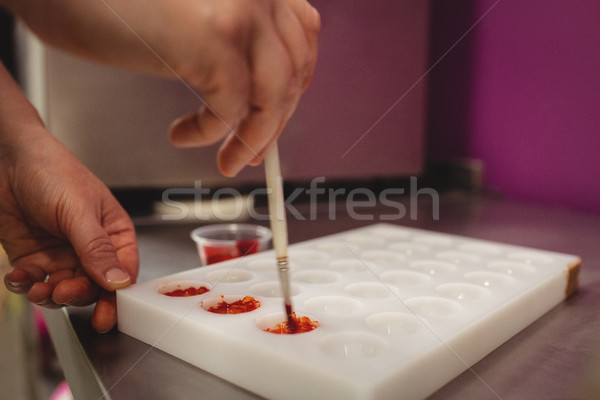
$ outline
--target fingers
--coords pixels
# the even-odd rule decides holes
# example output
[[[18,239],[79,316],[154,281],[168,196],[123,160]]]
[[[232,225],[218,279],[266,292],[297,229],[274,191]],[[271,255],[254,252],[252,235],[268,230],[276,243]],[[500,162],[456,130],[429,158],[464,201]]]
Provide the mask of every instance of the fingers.
[[[210,145],[226,138],[220,148],[217,160],[220,171],[226,176],[235,176],[246,164],[257,165],[268,147],[278,136],[295,109],[301,94],[312,78],[317,58],[317,40],[320,27],[320,18],[318,12],[304,0],[281,0],[259,3],[251,2],[241,18],[228,20],[227,30],[214,29],[215,46],[219,51],[202,55],[213,60],[208,73],[201,74],[209,80],[196,82],[195,86],[202,90],[204,106],[196,113],[180,118],[170,126],[169,137],[174,146],[187,147]],[[236,7],[242,9],[245,3],[236,3]],[[249,29],[237,29],[238,25]]]
[[[311,80],[315,70],[318,52],[318,38],[321,27],[321,22],[319,13],[307,0],[287,0],[286,2],[289,8],[283,9],[294,14],[295,19],[291,19],[297,21],[301,27],[301,32],[304,36],[303,39],[297,38],[298,41],[302,40],[306,41],[306,49],[299,48],[294,41],[289,39],[285,40],[287,46],[292,52],[297,71],[301,71],[300,78],[304,77],[300,85],[304,91]],[[290,26],[289,22],[290,18],[281,18],[280,29],[286,29]],[[294,32],[281,35],[285,38],[294,37]],[[304,54],[298,54],[298,49]]]
[[[116,297],[115,293],[106,292],[102,292],[96,304],[92,318],[92,325],[95,330],[100,333],[105,333],[111,330],[117,321]]]
[[[240,123],[236,132],[228,137],[219,150],[217,161],[220,171],[226,176],[235,176],[248,163],[257,164],[271,142],[277,138],[296,106],[305,77],[302,71],[307,50],[307,42],[299,24],[288,9],[279,7],[281,11],[275,13],[275,24],[269,27],[265,25],[256,35],[256,39],[252,46],[252,89],[250,114]],[[276,24],[283,25],[284,19],[290,22],[280,31]],[[297,46],[292,53],[288,49],[295,44]]]
[[[69,269],[65,269],[54,272],[47,277],[39,268],[31,266],[27,267],[19,267],[15,268],[5,275],[5,284],[10,291],[20,294],[27,294],[28,300],[35,304],[46,307],[55,308],[67,305],[70,306],[83,306],[91,304],[97,300],[99,292],[98,286],[91,282],[87,276],[74,276],[73,270]]]
[[[62,280],[56,284],[52,293],[52,300],[55,304],[69,306],[85,306],[94,303],[98,298],[101,289],[86,276],[75,277],[75,278]]]
[[[122,265],[117,256],[117,250],[114,245],[106,230],[99,222],[92,213],[87,213],[78,219],[78,223],[73,226],[72,231],[68,233],[68,237],[87,275],[100,286],[106,290],[111,291],[128,286],[134,281],[129,273]]]
[[[43,282],[46,277],[46,273],[39,268],[34,266],[27,268],[14,268],[5,275],[4,280],[6,288],[14,293],[21,294],[27,293],[32,286],[37,282]]]
[[[62,270],[49,276],[46,281],[33,281],[24,268],[16,268],[5,275],[5,282],[10,290],[16,293],[25,294],[31,303],[50,309],[56,309],[65,306],[84,306],[96,303],[92,318],[92,325],[97,332],[102,333],[110,331],[117,322],[116,299],[114,292],[101,291],[99,287],[86,276],[73,276],[73,270]],[[28,282],[17,289],[13,291],[14,285],[7,282]]]
[[[236,46],[229,46],[210,51],[208,55],[218,59],[218,62],[207,68],[212,70],[204,73],[208,78],[196,83],[203,91],[201,100],[203,104],[197,112],[183,117],[173,122],[169,129],[169,140],[175,147],[191,147],[211,145],[221,140],[227,135],[234,132],[239,122],[247,116],[249,110],[250,86],[250,73],[248,64]]]

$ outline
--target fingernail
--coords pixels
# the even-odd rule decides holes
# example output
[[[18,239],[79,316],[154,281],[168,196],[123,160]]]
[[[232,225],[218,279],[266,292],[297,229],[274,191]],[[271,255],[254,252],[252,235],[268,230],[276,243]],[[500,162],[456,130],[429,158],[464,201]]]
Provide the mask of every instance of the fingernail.
[[[23,285],[23,283],[22,282],[18,282],[8,281],[7,279],[6,284],[11,288],[18,289],[22,287]]]
[[[35,303],[37,305],[42,307],[47,305],[53,302],[51,300],[50,298],[46,298],[40,301]]]
[[[245,166],[245,164],[233,164],[233,163],[225,167],[220,167],[221,173],[226,177],[232,178],[236,176]]]
[[[114,284],[122,284],[127,282],[130,281],[130,277],[126,272],[119,268],[114,268],[109,270],[105,273],[105,277],[108,282]]]
[[[247,164],[236,164],[238,165],[233,165],[233,166],[230,171],[233,177],[237,176],[246,165]]]

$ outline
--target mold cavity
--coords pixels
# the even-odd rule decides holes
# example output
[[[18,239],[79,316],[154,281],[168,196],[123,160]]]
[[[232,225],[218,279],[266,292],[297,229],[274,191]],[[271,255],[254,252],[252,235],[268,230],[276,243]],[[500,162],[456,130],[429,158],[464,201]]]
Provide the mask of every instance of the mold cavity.
[[[320,312],[331,315],[347,315],[357,313],[361,308],[361,303],[355,300],[349,298],[338,296],[322,296],[320,297],[316,297],[305,301],[304,306],[308,309],[315,313]]]
[[[188,297],[200,295],[205,293],[210,290],[210,285],[199,281],[185,280],[180,281],[167,282],[163,284],[157,289],[158,293],[168,296],[173,297]]]
[[[296,334],[309,332],[315,329],[320,325],[317,319],[311,316],[301,313],[293,313],[294,321],[295,325],[294,329],[289,329],[289,327],[286,314],[282,312],[267,314],[256,319],[256,324],[258,328],[269,333],[278,334]]]
[[[381,278],[384,282],[400,287],[405,287],[419,285],[426,283],[432,278],[422,273],[411,271],[392,271],[381,274]]]
[[[415,242],[433,246],[448,246],[452,244],[452,239],[443,236],[433,235],[420,235],[414,237],[413,240]]]
[[[383,237],[389,239],[394,239],[399,240],[408,238],[410,235],[408,232],[398,229],[390,227],[377,227],[369,232],[375,235]]]
[[[327,257],[326,253],[320,251],[308,249],[290,249],[289,253],[289,257],[290,261],[311,262],[317,262],[325,260]]]
[[[361,259],[371,262],[384,266],[399,266],[406,258],[402,255],[391,251],[383,250],[371,250],[360,253]]]
[[[327,353],[336,356],[357,359],[362,359],[375,357],[385,355],[389,349],[389,343],[383,339],[377,336],[360,332],[344,332],[342,333],[332,334],[322,338],[319,344],[320,348]]]
[[[251,292],[255,295],[260,296],[274,298],[278,298],[283,297],[281,290],[281,285],[279,281],[275,282],[267,282],[256,285],[251,288]],[[294,296],[299,294],[302,290],[296,285],[290,285],[291,295]]]
[[[413,256],[422,256],[427,254],[432,250],[427,245],[419,243],[403,242],[395,242],[397,243],[392,243],[388,245],[389,249],[410,257]]]
[[[347,285],[345,288],[345,292],[353,296],[364,298],[384,298],[390,295],[390,289],[385,285],[381,283],[371,282],[362,282],[360,283],[355,283]]]
[[[470,272],[464,275],[464,278],[469,281],[489,288],[493,288],[507,286],[513,284],[515,280],[513,278],[503,274],[495,272],[483,271],[473,271],[475,272]]]
[[[358,247],[350,243],[346,243],[339,241],[333,241],[321,243],[317,245],[317,249],[325,251],[329,253],[336,254],[336,255],[345,254],[350,255],[354,252],[358,251]]]
[[[508,255],[508,258],[514,261],[530,264],[538,263],[543,264],[548,264],[554,261],[552,257],[545,255],[537,253],[529,252],[516,252]]]
[[[453,262],[457,264],[476,263],[481,261],[480,257],[476,255],[464,252],[454,251],[444,251],[446,252],[441,252],[436,255],[436,258],[447,261]]]
[[[273,257],[273,259],[256,259],[251,261],[247,263],[248,268],[257,271],[277,271],[277,266],[276,261]]]
[[[367,271],[368,269],[367,265],[363,261],[353,258],[355,259],[342,259],[333,261],[328,264],[330,268],[339,272],[354,273]]]
[[[461,312],[462,308],[457,302],[447,299],[436,297],[415,297],[405,300],[405,304],[412,312],[425,317],[449,317],[457,315]]]
[[[496,255],[502,252],[499,247],[490,244],[474,243],[465,243],[461,245],[460,244],[459,249],[461,250],[478,254],[483,255]]]
[[[434,275],[446,273],[450,273],[456,271],[457,267],[456,265],[448,262],[436,260],[418,260],[420,261],[415,261],[410,264],[410,267],[416,270],[427,273],[427,274]]]
[[[412,314],[396,312],[383,312],[381,313],[373,314],[365,319],[366,326],[375,331],[384,334],[392,336],[413,335],[423,331],[426,329],[426,322]]]
[[[492,293],[489,290],[483,287],[474,284],[464,283],[445,283],[447,284],[442,284],[436,287],[436,291],[443,295],[447,296],[456,300],[465,301],[472,301],[479,300],[488,296]]]
[[[224,270],[219,269],[219,270],[212,271],[207,274],[207,278],[211,281],[217,283],[228,283],[245,282],[250,280],[253,278],[253,274],[247,271],[243,270],[238,270],[234,269]]]
[[[343,241],[351,244],[355,244],[361,246],[365,246],[369,247],[378,246],[385,244],[385,240],[381,238],[374,237],[369,234],[356,234],[352,235],[344,236]]]
[[[332,283],[338,280],[338,276],[334,273],[329,271],[315,270],[306,270],[294,274],[293,279],[299,282],[307,283],[312,284],[325,284]]]
[[[239,314],[252,311],[260,307],[260,302],[251,296],[231,295],[221,295],[212,297],[201,302],[201,306],[204,310],[218,314]]]
[[[491,269],[495,271],[502,272],[509,275],[518,275],[531,274],[535,272],[535,268],[528,264],[521,263],[510,261],[495,261],[497,262],[492,262],[487,266]]]

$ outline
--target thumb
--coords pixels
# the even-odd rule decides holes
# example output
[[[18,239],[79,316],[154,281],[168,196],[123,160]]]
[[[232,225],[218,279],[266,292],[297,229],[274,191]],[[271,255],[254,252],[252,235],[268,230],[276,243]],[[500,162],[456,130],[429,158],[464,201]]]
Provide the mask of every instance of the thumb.
[[[95,221],[88,221],[88,224],[83,223],[79,224],[69,238],[74,249],[86,273],[92,279],[100,286],[108,291],[112,291],[129,285],[133,282],[130,276],[121,264],[117,256],[116,249],[106,231]]]

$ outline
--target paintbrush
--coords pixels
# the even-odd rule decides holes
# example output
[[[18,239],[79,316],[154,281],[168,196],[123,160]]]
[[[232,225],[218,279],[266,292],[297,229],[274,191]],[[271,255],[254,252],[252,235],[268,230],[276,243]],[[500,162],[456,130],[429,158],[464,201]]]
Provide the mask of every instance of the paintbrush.
[[[277,142],[274,142],[267,151],[264,158],[269,212],[274,246],[282,293],[284,301],[285,312],[287,316],[288,328],[289,332],[294,332],[296,327],[290,295],[288,253],[287,255],[288,241],[288,236],[286,214],[284,205],[283,184],[283,180],[281,174]]]

